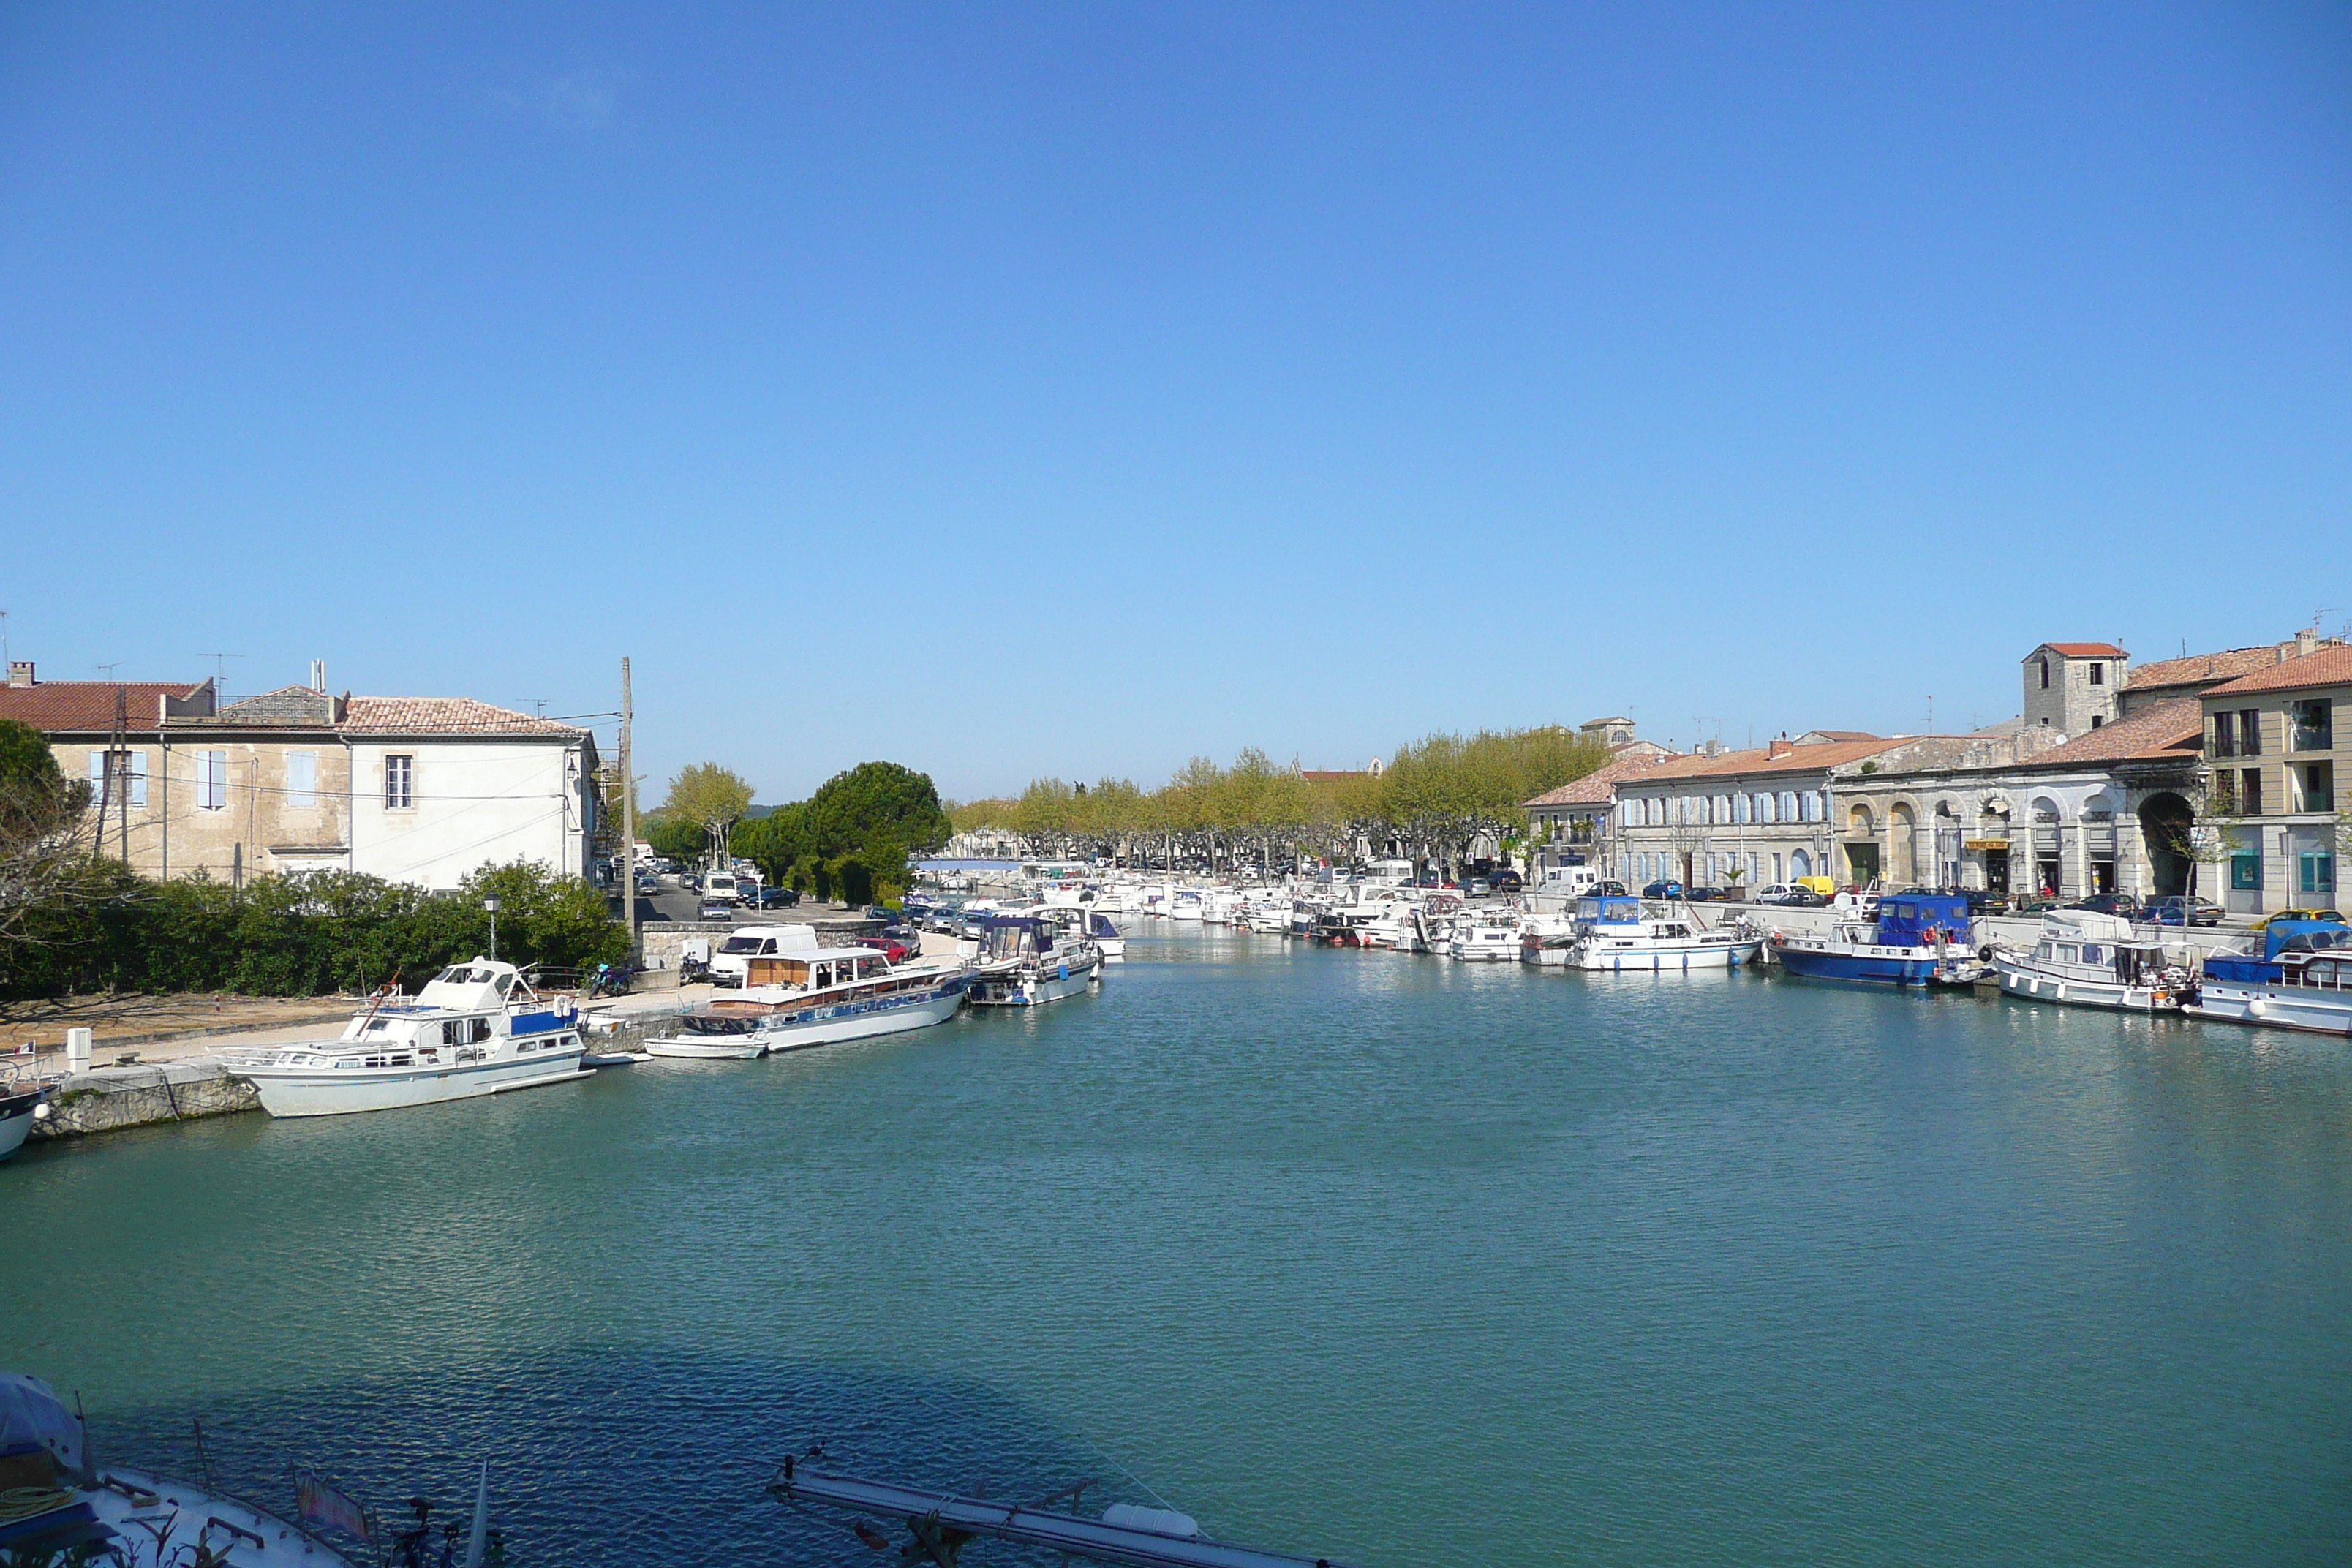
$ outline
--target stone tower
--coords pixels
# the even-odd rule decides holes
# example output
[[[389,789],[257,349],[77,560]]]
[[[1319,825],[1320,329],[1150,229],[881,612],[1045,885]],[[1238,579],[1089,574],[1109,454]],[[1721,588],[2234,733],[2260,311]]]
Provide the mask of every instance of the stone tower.
[[[2051,730],[2073,739],[2113,721],[2117,711],[2117,693],[2127,677],[2129,655],[2110,643],[2043,643],[2025,658],[2022,667],[2023,710],[2026,728]]]

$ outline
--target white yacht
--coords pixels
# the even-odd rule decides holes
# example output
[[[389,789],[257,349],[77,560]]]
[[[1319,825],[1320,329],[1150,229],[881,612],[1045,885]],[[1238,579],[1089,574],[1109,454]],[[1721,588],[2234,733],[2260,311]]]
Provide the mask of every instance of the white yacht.
[[[25,1142],[37,1117],[47,1113],[42,1110],[48,1099],[49,1086],[13,1079],[0,1085],[0,1159],[5,1159],[15,1152]]]
[[[412,1000],[383,995],[357,1013],[338,1039],[266,1048],[231,1048],[212,1053],[231,1072],[254,1083],[263,1108],[278,1118],[325,1115],[401,1108],[499,1093],[594,1076],[580,1061],[585,1048],[579,1013],[569,994],[542,999],[520,975],[515,966],[478,957],[444,970]]]
[[[1204,918],[1204,894],[1200,889],[1180,888],[1172,890],[1167,910],[1169,917],[1178,921],[1202,921]]]
[[[2192,994],[2195,978],[2185,947],[2178,958],[2167,957],[2162,942],[2122,917],[2081,910],[2054,910],[2044,915],[2038,944],[2027,951],[1995,948],[1992,962],[2002,989],[2011,994],[2068,1004],[2136,1011],[2178,1010]]]
[[[992,915],[984,921],[969,994],[974,1006],[1021,1006],[1040,1005],[1077,994],[1100,979],[1104,964],[1101,951],[1074,921],[1066,922],[1059,911],[1038,909],[1019,913]]]
[[[1098,907],[1084,914],[1084,932],[1100,952],[1106,964],[1124,963],[1125,937],[1108,915]]]
[[[1741,924],[1710,930],[1685,906],[1648,908],[1640,898],[1610,895],[1580,897],[1575,907],[1576,942],[1565,963],[1587,972],[1680,973],[1696,969],[1738,967],[1756,961],[1763,939]]]
[[[688,1059],[751,1059],[778,1052],[914,1030],[944,1022],[961,1007],[974,976],[964,967],[892,967],[881,951],[850,946],[753,959],[748,984],[739,995],[713,1001],[679,1016],[672,1030],[644,1044],[647,1055]]]

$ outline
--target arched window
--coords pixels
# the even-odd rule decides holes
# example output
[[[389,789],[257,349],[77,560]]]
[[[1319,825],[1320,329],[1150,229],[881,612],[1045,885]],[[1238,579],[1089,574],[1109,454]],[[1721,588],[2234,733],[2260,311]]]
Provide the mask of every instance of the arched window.
[[[1754,820],[1760,824],[1769,823],[1773,820],[1772,808],[1772,798],[1769,795],[1759,792],[1754,797]]]
[[[1746,793],[1735,797],[1735,822],[1741,824],[1748,823],[1750,798]]]
[[[1811,875],[1811,862],[1808,852],[1803,849],[1797,849],[1792,853],[1790,862],[1790,875],[1792,879],[1800,879]]]
[[[2049,659],[2044,656],[2039,661],[2040,689],[2047,690],[2051,685]]]

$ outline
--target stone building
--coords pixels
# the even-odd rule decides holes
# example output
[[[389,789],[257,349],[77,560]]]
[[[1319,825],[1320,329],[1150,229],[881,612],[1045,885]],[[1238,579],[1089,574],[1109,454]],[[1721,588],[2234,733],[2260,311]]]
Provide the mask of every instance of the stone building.
[[[2200,700],[2201,731],[2210,778],[2208,797],[2214,832],[2209,847],[2225,884],[2217,897],[2233,912],[2258,914],[2288,908],[2340,908],[2336,866],[2352,833],[2339,781],[2352,759],[2352,647],[2306,635],[2268,667],[2204,690]]]
[[[347,869],[434,888],[450,888],[481,866],[529,859],[576,876],[589,873],[597,805],[593,737],[574,727],[465,699],[334,696],[313,685],[222,703],[213,683],[39,681],[30,662],[16,663],[0,695],[0,715],[43,730],[67,774],[89,780],[101,852],[158,879],[202,873],[235,884],[254,874]]]

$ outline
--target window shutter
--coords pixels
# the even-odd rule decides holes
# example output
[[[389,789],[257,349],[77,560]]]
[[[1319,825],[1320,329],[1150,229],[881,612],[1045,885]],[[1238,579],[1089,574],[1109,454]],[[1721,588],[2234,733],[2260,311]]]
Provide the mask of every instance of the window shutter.
[[[105,784],[106,752],[100,749],[89,752],[89,779],[93,804],[104,799]]]
[[[148,755],[142,749],[127,752],[129,773],[130,802],[133,806],[143,807],[148,804]]]

